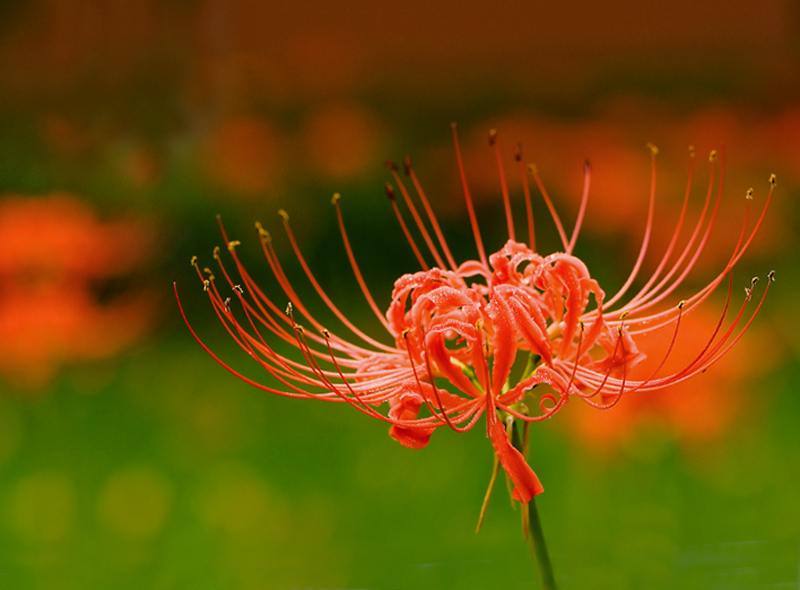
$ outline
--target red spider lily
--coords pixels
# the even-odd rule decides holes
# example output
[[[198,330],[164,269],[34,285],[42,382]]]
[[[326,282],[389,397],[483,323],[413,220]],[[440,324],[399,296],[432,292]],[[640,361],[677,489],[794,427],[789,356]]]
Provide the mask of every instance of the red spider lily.
[[[748,234],[747,230],[752,191],[748,191],[747,208],[741,233],[724,268],[702,289],[676,306],[664,308],[663,303],[685,280],[710,237],[723,195],[724,160],[717,175],[716,155],[712,151],[710,179],[703,209],[686,243],[679,247],[679,236],[685,221],[694,167],[690,167],[689,184],[674,234],[656,269],[634,295],[626,297],[642,267],[654,222],[656,151],[653,145],[649,209],[641,248],[629,277],[616,294],[608,298],[581,260],[572,255],[586,208],[591,170],[587,161],[582,199],[574,229],[569,237],[534,166],[527,168],[543,196],[560,236],[564,251],[545,256],[537,255],[528,178],[518,149],[516,156],[522,181],[527,214],[528,244],[516,241],[509,194],[494,131],[489,135],[498,164],[509,239],[499,251],[487,257],[466,179],[455,125],[453,133],[463,191],[479,258],[457,264],[408,158],[403,169],[417,193],[413,200],[396,165],[389,164],[395,183],[425,244],[426,256],[415,242],[396,201],[394,187],[387,185],[386,191],[402,229],[422,269],[397,279],[388,310],[384,315],[366,285],[345,231],[338,194],[333,200],[347,256],[366,301],[390,335],[391,345],[372,338],[353,325],[322,289],[300,251],[284,211],[284,225],[295,256],[320,298],[358,340],[350,342],[322,326],[308,311],[289,282],[273,249],[271,236],[256,223],[266,261],[290,302],[285,312],[256,285],[236,254],[237,241],[231,241],[219,225],[236,269],[236,279],[223,264],[218,248],[214,255],[232,296],[221,293],[212,272],[194,265],[220,321],[238,344],[272,376],[272,385],[259,384],[233,370],[198,340],[203,348],[230,372],[260,389],[284,396],[348,403],[361,412],[390,424],[390,435],[411,449],[424,447],[435,429],[444,426],[459,432],[471,429],[485,414],[487,431],[498,461],[514,485],[513,498],[524,503],[544,490],[520,450],[526,443],[512,445],[510,424],[517,419],[525,425],[551,417],[574,395],[596,408],[613,408],[627,393],[653,391],[687,380],[710,367],[737,342],[760,309],[769,287],[749,317],[744,314],[756,280],[746,289],[745,301],[725,329],[731,294],[730,280],[727,300],[714,330],[699,344],[691,362],[669,375],[660,372],[673,349],[682,318],[703,303],[724,280],[745,252],[763,220],[774,190],[774,174],[762,213]],[[671,331],[671,341],[664,357],[645,379],[628,379],[628,370],[645,357],[636,339],[662,328]],[[271,345],[270,340],[292,344],[302,355],[302,361],[283,354]],[[297,322],[298,315],[314,329],[308,331]],[[534,395],[533,388],[544,383],[546,392]]]

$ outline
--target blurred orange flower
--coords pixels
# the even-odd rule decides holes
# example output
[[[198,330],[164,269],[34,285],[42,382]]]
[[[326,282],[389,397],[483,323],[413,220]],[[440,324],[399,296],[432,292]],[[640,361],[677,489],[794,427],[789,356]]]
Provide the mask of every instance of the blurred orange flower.
[[[268,122],[249,116],[241,116],[226,121],[217,128],[208,139],[205,152],[205,163],[213,180],[226,188],[246,194],[257,194],[275,188],[278,179],[279,165],[278,144],[275,131]]]
[[[612,412],[597,413],[580,404],[567,413],[570,417],[562,424],[586,446],[601,452],[610,452],[635,444],[637,437],[649,429],[656,428],[668,433],[682,444],[689,445],[717,439],[731,427],[741,415],[745,405],[744,381],[764,374],[776,361],[775,350],[768,350],[769,343],[756,329],[718,360],[714,371],[674,385],[670,389],[631,395]],[[676,370],[692,361],[699,353],[708,334],[713,331],[718,319],[711,309],[697,308],[683,317],[680,332],[663,369],[668,372]],[[650,353],[641,363],[631,369],[631,379],[642,379],[655,369],[669,347],[674,333],[667,329],[642,335],[636,343]],[[757,350],[760,363],[748,363],[747,359],[752,358]]]
[[[102,222],[86,204],[69,194],[54,194],[45,197],[7,196],[0,202],[0,249],[5,254],[0,260],[0,373],[9,381],[26,388],[40,387],[52,379],[62,365],[80,361],[112,357],[141,337],[152,325],[155,309],[155,299],[141,290],[113,289],[146,261],[154,239],[153,231],[142,222],[128,221]]]

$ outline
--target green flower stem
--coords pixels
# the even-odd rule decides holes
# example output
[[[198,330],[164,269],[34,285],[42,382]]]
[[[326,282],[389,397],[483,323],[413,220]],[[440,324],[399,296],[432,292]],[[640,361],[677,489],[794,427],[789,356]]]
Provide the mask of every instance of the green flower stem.
[[[532,558],[535,558],[538,565],[543,587],[547,590],[556,590],[556,585],[551,563],[548,553],[535,499],[535,497],[530,500],[527,506],[529,517],[529,539]]]
[[[537,562],[542,583],[542,587],[546,590],[556,590],[555,578],[549,556],[538,511],[534,496],[527,505],[528,517],[528,540],[530,544],[531,557]],[[527,455],[523,438],[520,433],[518,424],[515,420],[512,431],[512,445],[524,455]]]

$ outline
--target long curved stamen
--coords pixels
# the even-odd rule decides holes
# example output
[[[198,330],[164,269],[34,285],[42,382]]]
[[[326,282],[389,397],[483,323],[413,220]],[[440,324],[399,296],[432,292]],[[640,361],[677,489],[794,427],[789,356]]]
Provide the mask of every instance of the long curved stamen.
[[[406,175],[410,177],[433,228],[451,270],[456,270],[457,266],[448,246],[435,215],[418,179],[412,167],[410,157],[406,156],[404,160],[404,171]],[[443,269],[445,265],[441,265]]]
[[[654,145],[648,144],[651,154],[651,179],[649,203],[646,225],[642,243],[634,266],[627,280],[621,288],[606,304],[609,308],[625,294],[630,287],[637,276],[643,262],[648,247],[652,229],[655,203],[656,177],[656,157],[658,150]]]
[[[574,248],[580,231],[588,201],[591,175],[591,166],[589,161],[587,158],[584,165],[584,185],[576,223],[568,246],[566,249],[566,254],[571,254]]]
[[[528,241],[529,247],[532,251],[536,251],[535,235],[535,231],[533,214],[530,191],[527,175],[525,168],[522,162],[522,147],[519,143],[515,155],[515,159],[517,163],[519,172],[521,179],[526,208],[526,215],[528,230]]]
[[[560,237],[565,252],[568,249],[569,243],[566,236],[566,232],[546,189],[538,173],[538,168],[533,164],[529,164],[527,168],[528,173],[532,175],[547,206]]]
[[[427,271],[429,268],[417,246],[401,214],[397,205],[393,188],[388,182],[385,186],[385,192],[390,201],[392,207],[396,217],[407,240],[422,269]]]
[[[386,164],[389,168],[403,196],[407,207],[412,215],[412,217],[438,267],[443,268],[444,263],[430,236],[430,235],[409,194],[398,172],[396,164],[388,160]]]
[[[695,154],[694,147],[690,145],[689,150],[690,160],[688,177],[686,190],[680,213],[672,237],[658,266],[646,283],[641,289],[625,306],[632,307],[636,305],[658,279],[673,251],[676,244],[685,219],[692,187],[695,167]]]
[[[337,192],[332,199],[332,203],[335,208],[340,231],[351,266],[364,296],[368,304],[378,319],[391,334],[391,329],[368,289],[357,264],[345,229],[340,204],[340,196]]]
[[[467,208],[480,261],[483,266],[488,266],[487,258],[485,252],[479,229],[476,215],[466,178],[456,125],[454,122],[451,126],[461,182]]]
[[[513,220],[507,183],[504,169],[497,141],[497,130],[491,129],[489,135],[489,143],[493,148],[498,169],[505,212],[509,239],[515,241],[514,225]]]
[[[385,351],[390,352],[395,349],[379,342],[365,334],[353,324],[338,308],[319,284],[302,254],[296,241],[290,225],[288,215],[282,212],[283,224],[295,255],[309,280],[319,296],[327,306],[341,322],[355,334],[370,345]],[[356,273],[360,283],[364,281],[360,277],[360,273]],[[349,252],[349,242],[346,246]],[[319,329],[322,327],[314,325]]]

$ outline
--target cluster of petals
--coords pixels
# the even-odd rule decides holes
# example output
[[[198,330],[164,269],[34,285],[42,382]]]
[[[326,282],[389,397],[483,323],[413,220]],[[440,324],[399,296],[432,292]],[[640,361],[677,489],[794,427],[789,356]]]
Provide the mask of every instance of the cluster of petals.
[[[631,392],[656,390],[684,381],[707,369],[736,343],[761,308],[768,286],[752,312],[745,314],[756,280],[752,281],[738,312],[730,312],[732,269],[751,243],[764,218],[774,187],[774,175],[762,211],[753,225],[748,223],[753,191],[749,190],[742,228],[727,264],[704,287],[678,304],[665,307],[664,301],[685,281],[712,233],[723,196],[724,160],[717,178],[717,157],[712,153],[708,186],[700,215],[684,240],[679,240],[686,221],[695,163],[692,157],[685,197],[672,239],[654,270],[633,295],[629,294],[643,265],[654,221],[656,150],[652,148],[652,179],[642,243],[631,273],[620,289],[609,298],[573,251],[586,208],[591,173],[587,162],[583,196],[573,232],[568,236],[535,168],[526,170],[517,151],[527,214],[528,244],[516,240],[511,205],[495,133],[489,137],[496,155],[509,239],[494,255],[485,253],[454,127],[456,154],[478,257],[457,265],[408,158],[405,163],[406,182],[395,165],[389,165],[395,184],[385,187],[396,216],[422,270],[401,276],[395,283],[390,304],[385,314],[371,295],[349,243],[338,194],[333,200],[347,256],[366,302],[387,331],[391,342],[374,338],[356,327],[326,294],[306,262],[292,232],[287,213],[281,212],[293,252],[314,289],[343,327],[337,333],[322,325],[303,305],[281,266],[270,235],[257,223],[263,253],[290,305],[279,305],[255,283],[237,256],[238,241],[231,241],[220,223],[236,272],[225,267],[218,249],[214,255],[228,288],[218,287],[214,272],[192,261],[221,323],[242,348],[273,377],[263,384],[235,371],[197,340],[225,368],[258,388],[279,395],[345,403],[390,425],[390,435],[406,447],[424,448],[437,427],[463,432],[475,426],[483,415],[495,455],[514,486],[513,498],[526,503],[544,488],[509,434],[514,419],[529,423],[550,418],[574,396],[597,408],[610,408]],[[682,317],[706,301],[713,291],[727,281],[729,293],[714,331],[698,347],[691,363],[669,375],[660,373],[676,342]],[[563,251],[544,256],[537,254],[528,177],[533,177],[560,235]],[[628,371],[645,357],[637,345],[637,336],[667,329],[672,342],[658,367],[645,379],[628,379]],[[420,249],[398,207],[396,186],[425,246]],[[299,355],[284,354],[287,343],[299,351]],[[405,186],[410,179],[417,199]]]

